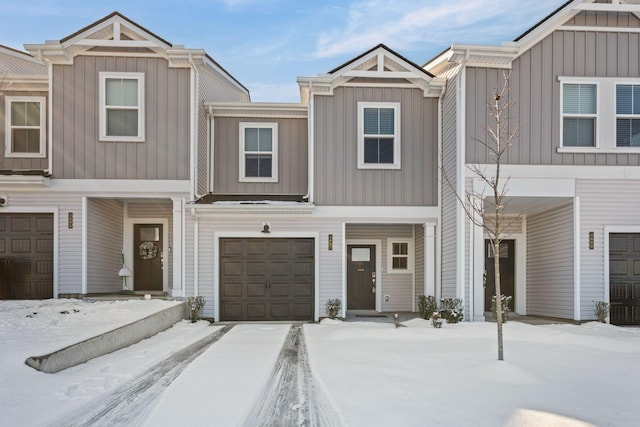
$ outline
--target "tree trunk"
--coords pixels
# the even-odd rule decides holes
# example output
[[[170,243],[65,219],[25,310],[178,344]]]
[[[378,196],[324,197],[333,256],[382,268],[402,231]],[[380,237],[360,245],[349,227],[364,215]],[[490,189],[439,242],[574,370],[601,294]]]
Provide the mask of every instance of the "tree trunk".
[[[496,318],[498,338],[498,361],[503,361],[503,330],[502,308],[500,284],[500,240],[496,237],[493,242],[494,246],[494,268],[495,272],[494,276],[495,284],[495,300]]]

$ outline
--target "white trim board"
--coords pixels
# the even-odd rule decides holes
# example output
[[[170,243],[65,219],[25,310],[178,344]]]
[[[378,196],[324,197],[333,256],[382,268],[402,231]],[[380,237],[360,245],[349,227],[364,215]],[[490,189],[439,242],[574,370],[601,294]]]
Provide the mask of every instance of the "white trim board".
[[[376,253],[376,295],[375,310],[378,312],[382,312],[382,303],[383,287],[382,272],[383,274],[382,265],[382,240],[372,239],[347,239],[345,245],[345,254],[343,258],[343,271],[345,271],[345,276],[347,269],[348,253],[347,246],[352,245],[374,245]],[[347,309],[347,282],[345,279],[344,294],[344,301],[345,313]]]
[[[269,233],[240,231],[236,232],[230,231],[214,232],[214,246],[213,291],[214,305],[213,303],[214,321],[219,321],[220,317],[219,295],[220,289],[219,277],[220,273],[220,238],[314,238],[314,321],[319,321],[319,315],[320,311],[319,302],[320,278],[319,274],[320,262],[320,234],[317,232],[307,232],[303,231],[297,232],[273,232]]]
[[[512,180],[518,178],[526,178],[533,179],[538,178],[546,180],[555,179],[593,180],[610,179],[640,179],[640,169],[636,166],[614,166],[600,165],[596,167],[592,165],[523,165],[501,164],[501,175],[506,177],[509,176]],[[478,164],[476,165],[466,165],[481,168],[491,168],[495,169],[495,165],[487,164]]]
[[[168,284],[169,258],[168,247],[173,246],[169,240],[169,232],[168,228],[169,220],[166,218],[129,218],[124,218],[123,231],[123,251],[125,259],[125,266],[129,269],[132,274],[128,282],[131,289],[135,290],[135,278],[133,252],[133,232],[134,224],[154,224],[158,223],[163,225],[163,244],[162,251],[164,258],[163,273],[163,292],[169,292]]]

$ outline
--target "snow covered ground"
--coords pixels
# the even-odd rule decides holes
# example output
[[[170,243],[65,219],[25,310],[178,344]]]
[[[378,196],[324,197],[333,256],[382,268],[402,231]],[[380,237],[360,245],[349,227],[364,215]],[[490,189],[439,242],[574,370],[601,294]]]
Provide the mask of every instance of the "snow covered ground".
[[[351,426],[589,426],[640,426],[640,407],[637,402],[637,389],[640,382],[640,329],[598,324],[533,326],[515,322],[505,324],[505,361],[498,362],[494,323],[463,323],[434,329],[425,320],[415,319],[398,328],[385,323],[324,321],[320,324],[303,325],[311,369],[344,423]],[[23,364],[26,357],[43,354],[166,307],[164,300],[86,303],[75,300],[50,301],[0,301],[0,405],[3,425],[50,425],[87,405],[100,405],[100,399],[184,347],[219,329],[206,323],[180,323],[169,330],[133,346],[56,374],[42,374]],[[184,370],[157,400],[150,402],[145,425],[243,425],[270,374],[289,329],[285,324],[237,325]]]

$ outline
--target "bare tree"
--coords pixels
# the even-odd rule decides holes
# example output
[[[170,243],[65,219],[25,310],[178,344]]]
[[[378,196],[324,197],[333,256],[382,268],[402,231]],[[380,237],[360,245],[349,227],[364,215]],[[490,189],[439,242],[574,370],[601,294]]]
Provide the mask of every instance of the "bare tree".
[[[485,133],[484,138],[473,137],[472,140],[478,143],[487,151],[490,165],[481,167],[476,165],[468,166],[469,170],[482,182],[483,187],[480,191],[472,189],[467,191],[462,195],[458,193],[442,168],[443,177],[463,208],[467,217],[478,227],[482,227],[488,236],[493,251],[495,290],[495,302],[498,343],[498,360],[504,360],[503,341],[503,324],[500,279],[500,251],[501,233],[507,221],[512,221],[512,218],[505,218],[505,209],[507,189],[509,178],[501,176],[501,166],[509,148],[519,136],[519,126],[512,123],[513,119],[508,116],[510,107],[512,103],[509,97],[509,82],[510,74],[505,72],[502,86],[496,89],[487,103],[487,108],[490,124],[480,128]]]

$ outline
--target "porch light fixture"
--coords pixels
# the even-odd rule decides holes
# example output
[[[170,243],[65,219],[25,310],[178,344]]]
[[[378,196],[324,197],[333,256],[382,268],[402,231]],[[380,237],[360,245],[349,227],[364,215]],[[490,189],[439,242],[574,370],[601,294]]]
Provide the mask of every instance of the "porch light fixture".
[[[594,232],[592,231],[590,231],[588,235],[589,249],[592,250],[594,249]]]
[[[270,227],[268,223],[264,223],[263,226],[263,230],[262,228],[261,232],[266,234],[270,233]]]
[[[329,234],[328,237],[328,249],[329,251],[333,250],[333,234]]]
[[[68,215],[68,229],[73,229],[73,212],[69,212]]]

